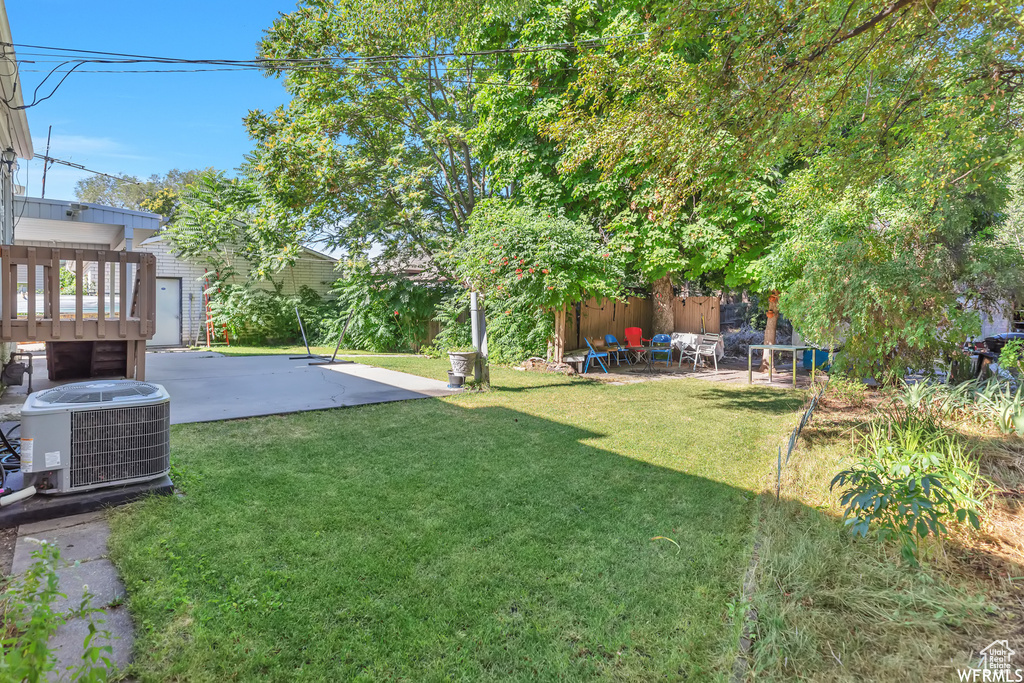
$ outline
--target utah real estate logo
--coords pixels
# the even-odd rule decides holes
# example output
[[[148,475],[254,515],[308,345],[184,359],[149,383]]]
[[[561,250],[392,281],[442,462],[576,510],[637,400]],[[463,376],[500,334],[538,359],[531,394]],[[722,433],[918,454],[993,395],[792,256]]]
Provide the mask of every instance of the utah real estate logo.
[[[1010,646],[1008,640],[1004,639],[995,641],[980,651],[980,657],[977,667],[957,670],[960,681],[972,681],[998,683],[1017,683],[1024,682],[1024,669],[1015,666],[1013,660],[1016,653]]]

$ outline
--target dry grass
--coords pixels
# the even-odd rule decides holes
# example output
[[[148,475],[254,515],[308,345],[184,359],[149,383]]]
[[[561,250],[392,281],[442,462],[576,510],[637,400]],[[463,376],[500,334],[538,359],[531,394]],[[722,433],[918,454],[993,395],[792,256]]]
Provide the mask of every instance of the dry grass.
[[[955,667],[969,664],[981,648],[999,637],[1019,643],[1024,627],[1024,523],[1021,518],[1024,442],[964,425],[962,431],[974,450],[983,472],[995,485],[981,533],[956,532],[944,541],[924,544],[922,568],[913,569],[900,562],[898,547],[876,543],[874,539],[852,539],[842,527],[838,496],[827,487],[835,473],[849,465],[856,436],[890,399],[880,392],[868,392],[862,397],[827,395],[804,433],[783,477],[781,503],[762,495],[758,530],[762,539],[755,606],[758,624],[750,674],[751,680],[926,681],[956,679]]]

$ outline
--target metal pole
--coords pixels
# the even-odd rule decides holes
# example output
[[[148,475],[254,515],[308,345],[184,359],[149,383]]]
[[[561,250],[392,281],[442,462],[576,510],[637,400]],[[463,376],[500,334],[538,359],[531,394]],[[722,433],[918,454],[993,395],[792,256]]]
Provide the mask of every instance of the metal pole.
[[[329,360],[322,357],[319,359],[308,364],[312,366],[315,365],[353,364],[355,362],[346,360],[338,361],[337,357],[342,341],[347,333],[347,330],[354,314],[355,306],[350,309],[349,314],[338,338],[336,344],[333,354]]]
[[[797,385],[797,352],[794,346],[793,353],[793,385],[795,389]]]
[[[752,384],[752,354],[753,348],[752,346],[748,346],[748,384]]]
[[[482,344],[480,318],[479,299],[478,292],[471,292],[470,312],[472,344],[477,353],[477,357],[474,366],[474,381],[479,383],[481,379],[481,364]]]
[[[311,353],[308,341],[303,322],[301,318],[301,314],[298,307],[296,305],[295,310],[301,333],[307,353],[307,355],[311,355]]]
[[[485,309],[482,305],[479,310],[479,321],[481,345],[480,348],[480,353],[482,357],[479,362],[481,370],[481,379],[483,384],[489,386],[489,365],[487,360],[488,356],[488,349],[486,323]]]
[[[52,130],[52,125],[50,125],[48,129],[48,133],[46,149],[46,153],[44,157],[44,165],[41,188],[41,198],[45,198],[46,177],[48,168],[50,165],[49,157],[50,145]]]

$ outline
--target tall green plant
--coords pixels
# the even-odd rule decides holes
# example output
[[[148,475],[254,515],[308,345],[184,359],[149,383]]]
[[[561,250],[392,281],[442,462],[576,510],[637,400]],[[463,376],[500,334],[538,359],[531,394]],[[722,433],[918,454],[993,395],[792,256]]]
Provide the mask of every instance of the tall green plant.
[[[1020,378],[1024,379],[1024,340],[1016,339],[1010,339],[1001,350],[999,357],[999,366],[1015,374]]]
[[[76,273],[69,268],[62,266],[59,271],[60,281],[60,293],[63,295],[74,295],[76,292]]]
[[[515,362],[527,356],[543,354],[552,329],[552,312],[591,297],[615,297],[621,295],[624,276],[621,250],[612,249],[596,232],[583,222],[570,220],[553,209],[545,210],[500,200],[490,200],[479,205],[469,221],[469,232],[458,248],[448,255],[460,280],[483,295],[488,318],[488,350],[497,362]]]
[[[329,336],[339,334],[348,316],[352,316],[346,334],[346,343],[353,348],[382,352],[417,350],[427,343],[430,324],[442,299],[450,292],[450,286],[443,282],[414,280],[401,274],[375,272],[367,265],[356,264],[343,277],[334,283],[333,290],[337,298],[337,316],[329,324]]]
[[[283,285],[271,282],[273,289],[264,289],[251,284],[237,284],[225,283],[211,287],[211,313],[215,324],[227,326],[232,338],[241,342],[263,343],[288,343],[301,342],[302,338],[296,311],[301,315],[308,340],[312,343],[322,336],[324,329],[324,321],[332,316],[334,304],[323,299],[317,292],[303,285],[297,294],[289,295],[283,293]]]
[[[901,554],[908,563],[916,564],[920,540],[931,536],[940,537],[947,532],[947,525],[953,521],[979,528],[983,497],[987,494],[988,485],[978,472],[978,466],[957,435],[941,427],[928,415],[916,410],[893,410],[885,419],[874,422],[857,447],[858,463],[834,476],[830,488],[842,490],[841,503],[845,510],[845,524],[855,536],[867,536],[873,529],[881,540],[895,540],[900,544]]]

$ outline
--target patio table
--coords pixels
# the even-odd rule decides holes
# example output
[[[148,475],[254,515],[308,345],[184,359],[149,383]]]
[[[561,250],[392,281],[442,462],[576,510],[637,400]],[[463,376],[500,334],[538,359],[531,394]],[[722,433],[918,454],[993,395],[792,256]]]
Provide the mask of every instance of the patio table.
[[[797,384],[797,352],[814,348],[809,346],[799,345],[784,345],[762,344],[757,344],[748,346],[748,384],[752,384],[752,351],[756,349],[762,349],[770,353],[774,351],[791,351],[793,355],[793,371],[792,376],[794,389]],[[814,382],[815,364],[816,363],[812,362],[810,371],[812,386]],[[772,382],[773,363],[769,363],[769,383]]]
[[[679,349],[681,355],[688,349],[694,349],[703,341],[704,335],[696,333],[680,333],[678,332],[671,335],[673,348]],[[716,359],[721,360],[724,356],[724,351],[723,347],[720,343],[715,346]],[[702,367],[704,363],[702,360]]]
[[[643,361],[645,364],[644,370],[653,375],[653,355],[651,354],[652,346],[641,346],[639,347],[631,347],[630,349],[633,353],[637,361]]]

